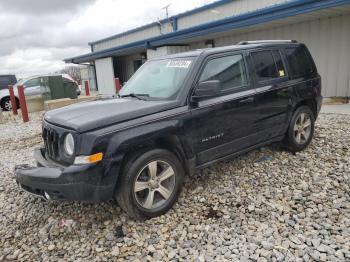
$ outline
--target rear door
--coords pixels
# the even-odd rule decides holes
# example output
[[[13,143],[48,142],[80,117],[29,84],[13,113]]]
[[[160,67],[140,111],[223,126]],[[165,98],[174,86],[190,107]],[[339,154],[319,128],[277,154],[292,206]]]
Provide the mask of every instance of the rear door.
[[[247,73],[247,67],[245,61],[245,53],[232,53],[228,54],[222,54],[209,57],[203,67],[199,78],[197,84],[203,81],[219,80],[221,85],[221,93],[216,97],[208,98],[200,101],[196,107],[191,110],[192,116],[192,122],[190,130],[195,152],[197,156],[197,164],[200,165],[231,154],[248,147],[255,143],[254,138],[256,131],[254,124],[256,120],[256,113],[254,109],[254,92]]]
[[[317,98],[320,99],[321,95],[321,80],[320,76],[317,72],[315,64],[310,54],[305,45],[299,45],[295,46],[291,46],[284,49],[285,56],[289,73],[290,71],[290,85],[294,87],[295,98],[303,99],[313,99]],[[299,102],[295,99],[294,103]]]
[[[291,94],[289,89],[288,76],[285,64],[282,58],[282,54],[280,50],[276,48],[271,49],[253,50],[250,53],[250,57],[253,67],[253,77],[256,90],[255,103],[256,101],[256,110],[258,113],[257,126],[259,134],[259,143],[281,135],[284,133],[285,127],[288,121],[288,108],[291,106],[290,99]]]

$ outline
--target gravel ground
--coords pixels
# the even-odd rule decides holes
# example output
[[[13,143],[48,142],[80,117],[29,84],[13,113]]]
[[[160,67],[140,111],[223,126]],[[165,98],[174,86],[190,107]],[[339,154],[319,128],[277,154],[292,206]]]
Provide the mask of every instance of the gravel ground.
[[[113,201],[101,204],[74,203],[68,202],[46,202],[19,191],[13,180],[13,169],[16,164],[33,163],[32,153],[34,148],[41,144],[40,131],[40,116],[33,117],[30,123],[13,122],[0,125],[1,134],[0,141],[0,261],[14,260],[27,261],[102,261],[120,260],[143,261],[149,260],[214,261],[350,261],[350,198],[349,194],[350,182],[350,116],[322,114],[317,123],[315,139],[307,150],[293,155],[272,146],[251,152],[233,160],[220,163],[195,174],[191,179],[187,179],[183,192],[177,204],[166,215],[143,222],[136,222],[127,217]]]

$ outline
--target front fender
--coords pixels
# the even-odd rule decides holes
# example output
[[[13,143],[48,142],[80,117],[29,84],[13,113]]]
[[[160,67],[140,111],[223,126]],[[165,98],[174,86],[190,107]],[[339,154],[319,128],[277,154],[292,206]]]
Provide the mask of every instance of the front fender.
[[[177,137],[181,144],[187,157],[193,157],[193,150],[188,128],[188,124],[190,120],[190,112],[187,110],[181,110],[179,113],[171,114],[166,118],[151,119],[147,121],[135,123],[132,124],[133,120],[129,121],[129,124],[124,122],[123,124],[112,126],[84,134],[82,136],[80,141],[81,145],[79,154],[86,155],[90,154],[90,153],[103,152],[106,158],[113,158],[118,155],[123,154],[133,149],[146,146],[154,141],[168,137]]]

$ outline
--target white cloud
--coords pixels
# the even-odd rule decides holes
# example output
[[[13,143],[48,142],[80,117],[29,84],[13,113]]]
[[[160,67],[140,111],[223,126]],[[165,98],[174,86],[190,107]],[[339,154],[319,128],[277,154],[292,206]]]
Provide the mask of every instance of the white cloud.
[[[18,49],[6,56],[2,57],[2,59],[9,73],[15,73],[19,78],[24,77],[40,74],[57,72],[61,70],[65,65],[61,58],[67,55],[74,55],[80,52],[87,52],[87,50],[83,48],[70,47],[66,49],[50,48],[36,48]]]
[[[210,0],[121,0],[75,0],[70,2],[57,0],[45,0],[45,5],[40,4],[43,0],[19,0],[21,1],[4,0],[0,1],[0,9],[8,7],[6,13],[0,12],[0,74],[8,73],[15,74],[19,77],[24,77],[32,75],[58,71],[64,67],[63,59],[89,52],[88,42],[94,41],[139,26],[165,18],[165,11],[161,8],[170,3],[169,15],[174,15],[214,1]]]

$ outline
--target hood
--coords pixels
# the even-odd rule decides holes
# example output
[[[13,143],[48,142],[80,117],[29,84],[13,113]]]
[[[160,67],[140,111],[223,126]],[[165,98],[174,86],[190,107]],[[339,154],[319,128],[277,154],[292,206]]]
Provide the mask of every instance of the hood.
[[[162,111],[171,109],[176,107],[177,103],[176,101],[145,101],[131,98],[129,99],[111,99],[102,101],[84,102],[65,107],[47,112],[44,117],[44,120],[52,124],[76,130],[78,132],[85,132],[93,129],[100,128],[115,124]]]

